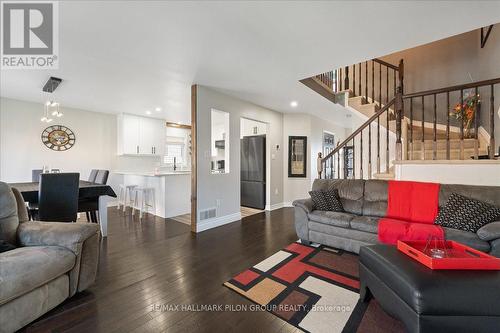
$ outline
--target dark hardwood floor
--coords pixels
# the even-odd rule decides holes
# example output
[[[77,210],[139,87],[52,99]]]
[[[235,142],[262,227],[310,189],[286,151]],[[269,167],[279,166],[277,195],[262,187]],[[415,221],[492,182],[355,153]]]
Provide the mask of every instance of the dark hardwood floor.
[[[149,217],[140,221],[111,208],[109,212],[109,236],[101,243],[101,255],[97,283],[88,290],[68,300],[38,320],[24,328],[24,332],[281,332],[300,332],[296,328],[268,312],[244,312],[230,311],[214,312],[192,311],[163,311],[154,309],[154,305],[190,305],[194,306],[209,305],[232,305],[234,310],[239,305],[251,305],[249,301],[221,285],[235,275],[266,258],[297,239],[293,224],[293,209],[287,208],[249,216],[240,221],[198,234],[192,234],[188,225],[172,220]]]

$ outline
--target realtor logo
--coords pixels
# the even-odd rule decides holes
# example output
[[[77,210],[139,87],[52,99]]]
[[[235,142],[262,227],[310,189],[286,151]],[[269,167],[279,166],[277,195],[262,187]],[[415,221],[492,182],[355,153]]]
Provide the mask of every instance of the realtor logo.
[[[3,1],[1,8],[2,25],[1,54],[1,65],[2,69],[27,69],[31,68],[36,69],[57,69],[58,65],[58,3],[53,1],[28,2],[12,1]]]

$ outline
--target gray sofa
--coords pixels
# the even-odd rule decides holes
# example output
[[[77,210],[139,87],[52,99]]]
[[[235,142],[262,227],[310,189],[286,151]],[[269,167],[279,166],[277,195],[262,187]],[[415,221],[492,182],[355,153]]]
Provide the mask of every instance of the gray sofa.
[[[28,220],[26,208],[21,195],[17,190],[10,188],[7,184],[0,182],[0,239],[16,245],[16,249],[0,253],[0,333],[13,332],[21,328],[42,315],[76,293],[84,290],[95,282],[98,262],[100,233],[97,224],[83,223],[34,222]]]
[[[340,180],[318,179],[313,182],[313,190],[319,190],[338,189],[345,212],[318,211],[313,209],[312,199],[297,200],[293,202],[295,209],[295,226],[298,237],[305,243],[312,242],[323,244],[359,254],[360,246],[378,244],[378,221],[385,215],[387,208],[388,182],[384,180]],[[500,257],[500,221],[488,224],[474,233],[448,228],[444,228],[446,239],[457,241],[484,252]],[[453,185],[441,184],[439,198],[439,207],[443,206],[453,192],[500,207],[500,187],[459,185]]]

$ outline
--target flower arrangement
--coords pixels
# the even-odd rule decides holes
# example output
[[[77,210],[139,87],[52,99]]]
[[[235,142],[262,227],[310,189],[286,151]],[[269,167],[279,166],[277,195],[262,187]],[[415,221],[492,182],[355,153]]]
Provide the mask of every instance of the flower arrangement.
[[[478,106],[480,102],[479,95],[474,93],[469,95],[464,99],[462,104],[460,103],[456,104],[454,108],[451,110],[450,115],[451,116],[458,120],[460,120],[463,122],[464,132],[464,136],[468,138],[470,137],[470,129],[476,114]]]

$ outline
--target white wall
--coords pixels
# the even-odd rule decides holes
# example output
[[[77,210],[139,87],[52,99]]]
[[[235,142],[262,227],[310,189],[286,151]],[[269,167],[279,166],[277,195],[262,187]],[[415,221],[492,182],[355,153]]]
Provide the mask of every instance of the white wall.
[[[317,159],[318,153],[322,151],[323,143],[323,132],[325,131],[334,134],[336,143],[345,139],[347,129],[309,114],[284,114],[283,119],[283,174],[284,180],[283,184],[284,202],[284,206],[290,206],[293,201],[297,199],[307,198],[313,182],[317,177]],[[307,136],[307,159],[306,178],[288,177],[288,136]]]
[[[31,181],[31,169],[41,169],[44,164],[52,168],[58,168],[64,172],[79,172],[82,179],[87,179],[91,169],[113,169],[116,152],[116,117],[112,115],[62,107],[63,117],[55,120],[49,124],[40,121],[42,114],[43,104],[0,98],[0,180],[7,182],[20,182]],[[54,124],[60,124],[68,127],[76,134],[76,143],[71,149],[61,152],[51,150],[44,145],[41,140],[41,133],[47,127]]]
[[[448,163],[439,162],[439,163],[434,162],[406,161],[395,164],[395,175],[397,180],[425,181],[430,182],[436,182],[446,184],[486,185],[487,186],[500,186],[500,161],[490,160],[471,161],[455,161]]]
[[[201,223],[198,220],[198,229],[204,229],[203,224],[210,223],[211,227],[223,223],[227,223],[239,219],[240,213],[240,132],[241,118],[254,119],[268,124],[267,138],[266,142],[270,171],[268,175],[267,184],[269,189],[267,198],[268,206],[283,203],[283,178],[282,174],[283,166],[283,156],[281,152],[283,136],[282,127],[282,114],[230,96],[226,95],[211,88],[203,86],[198,86],[197,97],[197,177],[198,181],[197,198],[197,208],[198,212],[211,208],[217,207],[217,216],[215,220]],[[231,143],[230,148],[230,157],[231,171],[226,174],[211,174],[210,168],[211,108],[230,113],[230,120],[229,139]],[[278,144],[281,150],[275,149]]]
[[[295,200],[309,197],[308,191],[310,191],[311,185],[311,179],[315,178],[311,171],[312,150],[311,147],[311,116],[306,114],[285,114],[283,118],[283,174],[284,180],[283,185],[284,201],[288,207]],[[288,166],[289,136],[307,136],[307,147],[306,178],[294,177],[288,177]],[[314,158],[314,165],[316,162],[316,158]]]
[[[41,133],[49,125],[40,121],[43,108],[42,104],[5,98],[0,98],[0,180],[6,182],[31,182],[31,169],[41,169],[45,164],[51,168],[58,168],[63,172],[79,172],[82,179],[87,179],[92,169],[120,170],[133,171],[153,171],[155,167],[160,166],[160,157],[141,157],[117,156],[117,150],[116,115],[104,113],[93,112],[85,110],[62,107],[64,116],[49,124],[59,124],[69,127],[76,135],[75,145],[69,150],[61,152],[51,150],[44,145],[41,140]],[[108,182],[116,192],[118,184],[123,182],[122,176],[111,174]]]

